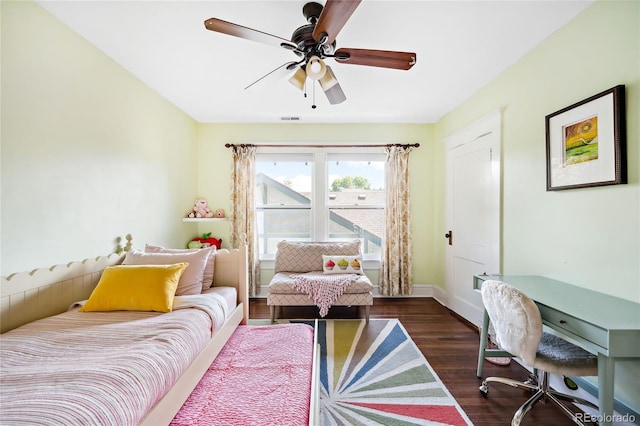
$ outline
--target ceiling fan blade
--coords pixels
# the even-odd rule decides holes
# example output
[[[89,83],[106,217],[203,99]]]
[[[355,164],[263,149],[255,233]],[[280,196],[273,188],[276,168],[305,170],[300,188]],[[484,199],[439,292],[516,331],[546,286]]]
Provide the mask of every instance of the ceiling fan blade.
[[[408,52],[387,51],[379,50],[340,48],[335,53],[335,60],[341,63],[349,64],[406,70],[410,69],[416,62],[417,57],[416,53]],[[344,57],[348,55],[348,60]]]
[[[312,36],[316,42],[320,42],[325,33],[327,37],[322,44],[331,44],[335,39],[347,21],[358,6],[362,0],[327,0],[315,26]]]
[[[321,87],[328,99],[331,105],[333,105],[341,103],[345,101],[346,97],[332,70],[330,66],[326,66],[326,73],[319,81]]]
[[[282,47],[291,50],[296,50],[297,46],[289,40],[260,31],[225,21],[215,18],[210,18],[203,22],[207,30],[226,34],[278,47]]]
[[[299,63],[294,61],[290,61],[276,68],[252,83],[245,87],[245,91],[257,85],[261,85],[269,81],[274,81],[283,78],[288,75],[296,68]]]

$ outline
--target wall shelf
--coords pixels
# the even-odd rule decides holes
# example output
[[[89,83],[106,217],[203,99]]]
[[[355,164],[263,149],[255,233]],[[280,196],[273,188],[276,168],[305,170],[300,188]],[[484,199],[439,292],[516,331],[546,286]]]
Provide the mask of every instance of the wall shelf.
[[[183,218],[182,221],[185,222],[223,222],[229,220],[226,218]]]

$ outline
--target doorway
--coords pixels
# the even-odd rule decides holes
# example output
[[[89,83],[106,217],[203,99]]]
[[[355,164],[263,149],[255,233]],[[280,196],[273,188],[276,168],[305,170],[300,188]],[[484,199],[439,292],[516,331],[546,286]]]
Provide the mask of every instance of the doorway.
[[[444,242],[446,246],[446,280],[447,296],[449,308],[477,326],[481,326],[483,311],[482,301],[479,292],[473,290],[473,276],[478,273],[501,273],[501,112],[497,111],[479,120],[468,127],[446,138],[446,226]]]

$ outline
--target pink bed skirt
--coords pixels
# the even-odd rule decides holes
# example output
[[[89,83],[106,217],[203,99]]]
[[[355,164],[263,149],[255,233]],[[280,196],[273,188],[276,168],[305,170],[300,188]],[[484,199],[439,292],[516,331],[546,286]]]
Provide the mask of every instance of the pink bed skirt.
[[[267,326],[239,326],[172,421],[172,426],[249,425],[308,425],[309,419],[310,390],[313,353],[313,328],[305,324],[283,324]]]

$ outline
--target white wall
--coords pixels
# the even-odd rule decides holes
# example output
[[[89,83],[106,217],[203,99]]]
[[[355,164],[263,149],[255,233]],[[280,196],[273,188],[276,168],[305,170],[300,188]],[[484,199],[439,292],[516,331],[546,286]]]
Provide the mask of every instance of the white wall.
[[[0,3],[2,33],[1,98],[1,274],[7,274],[105,254],[114,250],[116,237],[131,233],[138,245],[148,242],[178,246],[184,245],[192,235],[180,219],[192,205],[197,185],[197,123],[162,98],[117,64],[33,2],[4,2]]]
[[[640,143],[640,1],[598,1],[507,70],[503,74],[437,123],[436,138],[441,140],[490,112],[503,108],[503,272],[510,274],[538,274],[640,303]],[[628,184],[546,192],[545,116],[619,84],[626,84]],[[640,408],[640,395],[637,391],[640,380],[640,361],[624,362],[616,375],[616,395],[636,408]],[[438,155],[444,159],[444,144],[440,144]]]

